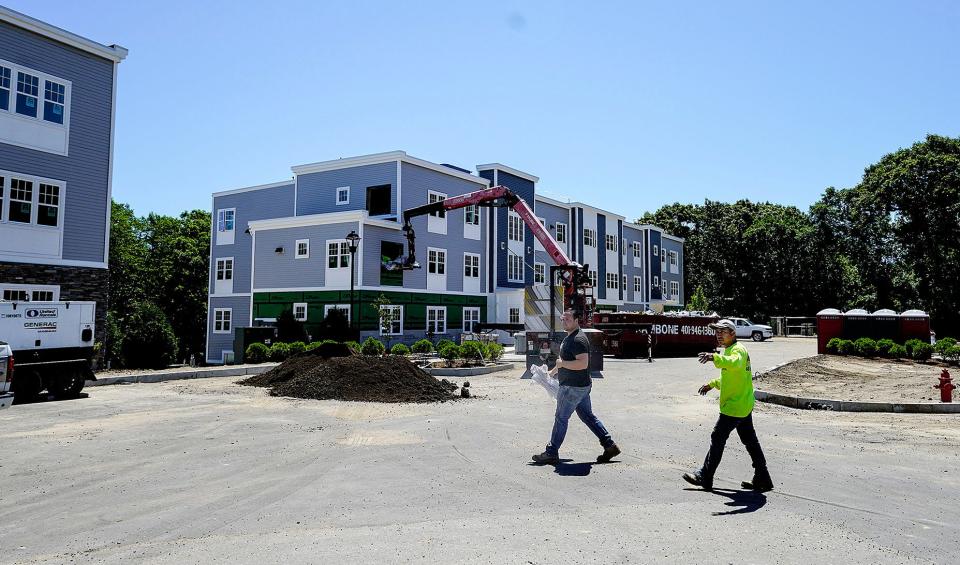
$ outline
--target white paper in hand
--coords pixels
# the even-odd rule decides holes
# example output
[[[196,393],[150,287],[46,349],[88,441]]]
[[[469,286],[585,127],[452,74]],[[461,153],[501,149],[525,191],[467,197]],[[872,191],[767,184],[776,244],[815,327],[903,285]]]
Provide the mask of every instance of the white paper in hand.
[[[551,397],[556,398],[559,392],[559,383],[557,379],[550,376],[548,367],[544,365],[539,366],[533,365],[530,367],[532,378],[533,380],[543,386],[547,391]]]

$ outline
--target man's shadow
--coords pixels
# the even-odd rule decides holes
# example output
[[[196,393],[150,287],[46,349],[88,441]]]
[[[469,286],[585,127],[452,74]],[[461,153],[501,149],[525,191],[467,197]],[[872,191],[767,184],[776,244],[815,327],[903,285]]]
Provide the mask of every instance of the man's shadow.
[[[606,463],[586,462],[572,463],[573,459],[561,459],[559,463],[551,464],[554,468],[554,473],[563,476],[585,476],[589,475],[594,465],[601,465]],[[543,466],[545,465],[531,462],[529,466]],[[618,462],[615,460],[611,460],[610,463]]]
[[[765,495],[756,491],[746,490],[723,489],[715,488],[710,492],[729,498],[731,501],[723,503],[727,506],[734,508],[733,510],[711,513],[715,516],[722,516],[756,512],[766,504],[767,499]],[[684,490],[692,491],[707,492],[700,489],[692,488],[688,488]]]

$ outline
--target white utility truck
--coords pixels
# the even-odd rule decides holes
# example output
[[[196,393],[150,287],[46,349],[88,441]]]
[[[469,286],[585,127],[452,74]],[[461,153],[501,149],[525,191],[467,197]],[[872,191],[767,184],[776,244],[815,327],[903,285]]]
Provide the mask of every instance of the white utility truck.
[[[7,382],[18,402],[31,400],[44,390],[60,398],[76,397],[82,389],[86,380],[95,380],[90,363],[94,355],[95,316],[96,302],[38,302],[0,301],[0,341],[8,346],[12,361],[7,361],[1,382]]]
[[[742,318],[728,318],[735,323],[737,337],[747,338],[748,337],[757,342],[762,341],[773,337],[773,328],[767,325],[755,324],[748,319]]]

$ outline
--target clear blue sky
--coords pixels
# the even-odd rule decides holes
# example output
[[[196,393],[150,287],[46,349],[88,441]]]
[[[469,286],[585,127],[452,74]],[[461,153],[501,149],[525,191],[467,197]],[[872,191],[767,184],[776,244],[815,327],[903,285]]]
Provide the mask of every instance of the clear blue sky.
[[[827,186],[855,185],[865,166],[932,133],[960,136],[960,3],[951,1],[767,2],[584,2],[234,2],[6,1],[12,8],[105,44],[119,43],[131,51],[120,67],[113,197],[132,205],[138,214],[210,207],[210,192],[289,178],[291,165],[398,149],[425,159],[464,166],[496,161],[539,175],[541,192],[580,200],[633,217],[666,203],[747,198],[809,207]]]

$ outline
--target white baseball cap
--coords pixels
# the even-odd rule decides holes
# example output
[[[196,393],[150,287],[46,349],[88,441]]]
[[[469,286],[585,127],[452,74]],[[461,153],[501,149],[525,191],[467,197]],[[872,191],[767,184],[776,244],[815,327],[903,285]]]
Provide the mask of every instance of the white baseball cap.
[[[711,324],[708,326],[712,329],[727,329],[735,332],[735,324],[731,320],[727,319],[722,319],[717,322]]]

